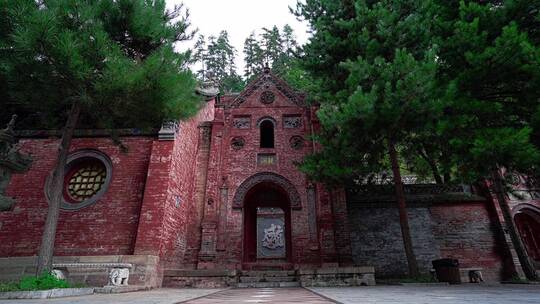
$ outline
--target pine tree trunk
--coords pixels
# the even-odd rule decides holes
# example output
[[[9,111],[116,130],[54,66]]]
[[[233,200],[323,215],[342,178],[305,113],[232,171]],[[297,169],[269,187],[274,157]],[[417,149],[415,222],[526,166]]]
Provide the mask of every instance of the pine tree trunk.
[[[415,278],[419,276],[419,272],[416,258],[414,254],[408,219],[404,192],[398,160],[398,155],[395,148],[395,144],[392,139],[388,139],[388,150],[392,169],[399,212],[400,223],[404,247],[406,255],[409,273],[409,277]]]
[[[74,131],[80,114],[81,108],[81,104],[75,101],[72,106],[65,126],[62,133],[61,143],[58,148],[57,160],[55,167],[51,173],[47,191],[49,192],[49,198],[47,216],[42,237],[38,258],[36,274],[38,276],[45,272],[50,272],[52,268],[55,238],[60,209],[63,193],[64,179],[66,162]]]
[[[536,270],[526,251],[525,247],[518,232],[509,206],[504,193],[503,177],[501,175],[499,168],[498,168],[492,172],[492,174],[496,196],[509,234],[513,245],[523,270],[526,276],[530,280],[538,280]]]

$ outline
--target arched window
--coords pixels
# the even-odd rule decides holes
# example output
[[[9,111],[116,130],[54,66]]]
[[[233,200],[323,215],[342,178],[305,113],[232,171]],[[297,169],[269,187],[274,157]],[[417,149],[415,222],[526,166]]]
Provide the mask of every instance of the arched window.
[[[260,130],[260,147],[263,148],[274,148],[274,125],[272,121],[268,119],[262,121],[259,126]]]

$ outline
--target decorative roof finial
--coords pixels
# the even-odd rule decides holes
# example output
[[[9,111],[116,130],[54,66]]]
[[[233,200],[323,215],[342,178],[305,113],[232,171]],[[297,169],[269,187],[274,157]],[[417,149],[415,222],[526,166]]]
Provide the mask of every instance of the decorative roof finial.
[[[269,74],[270,72],[270,68],[268,62],[266,62],[265,65],[264,70],[263,70],[265,74]]]

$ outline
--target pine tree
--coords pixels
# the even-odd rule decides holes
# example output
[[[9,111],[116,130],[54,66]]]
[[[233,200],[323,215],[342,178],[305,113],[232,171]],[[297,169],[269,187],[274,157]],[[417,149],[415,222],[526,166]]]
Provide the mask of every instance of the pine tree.
[[[194,52],[192,58],[192,63],[199,63],[201,64],[201,68],[196,72],[197,78],[203,81],[207,80],[206,79],[204,62],[205,63],[207,59],[207,50],[206,39],[204,35],[200,34],[198,37],[196,42],[194,46]]]
[[[414,172],[431,170],[437,182],[459,181],[470,182],[490,178],[495,185],[496,192],[514,247],[528,277],[533,280],[536,275],[517,232],[503,190],[504,177],[500,168],[538,175],[540,156],[538,148],[538,101],[540,97],[539,25],[540,1],[414,1],[323,1],[308,0],[297,4],[296,15],[307,20],[314,35],[303,49],[302,66],[319,85],[311,89],[321,103],[319,115],[323,128],[318,140],[325,148],[304,162],[303,169],[315,178],[330,183],[339,183],[391,167],[402,214],[403,193],[399,176],[403,157]],[[401,222],[405,247],[410,246],[405,225]],[[411,275],[414,262],[407,253]]]
[[[254,31],[246,39],[244,43],[244,47],[243,51],[244,55],[244,64],[245,62],[244,76],[246,79],[248,81],[256,75],[262,72],[263,68],[264,68],[263,51],[260,44],[257,40]]]
[[[331,183],[388,169],[392,170],[399,213],[399,219],[410,277],[415,277],[419,274],[411,237],[402,180],[399,153],[402,145],[406,145],[410,137],[437,113],[437,104],[431,99],[436,72],[435,47],[429,37],[430,23],[423,12],[430,9],[431,1],[396,1],[358,2],[354,5],[348,1],[329,1],[308,1],[304,4],[298,2],[296,14],[308,20],[314,29],[314,35],[304,49],[303,64],[320,83],[321,108],[318,115],[323,126],[320,140],[324,147],[322,152],[306,159],[303,168],[314,177]]]
[[[261,42],[264,48],[264,57],[265,63],[272,67],[279,64],[282,57],[283,49],[283,43],[282,39],[281,34],[277,26],[274,25],[272,28],[273,29],[263,28],[263,32],[261,36]]]
[[[259,41],[253,31],[246,39],[244,45],[244,56],[245,68],[244,75],[248,80],[254,76],[262,72],[265,65],[269,65],[273,72],[284,77],[292,67],[292,62],[295,58],[295,53],[298,52],[298,45],[293,30],[289,25],[285,25],[281,33],[276,25],[269,29],[264,27]]]
[[[237,74],[235,61],[236,55],[236,49],[229,43],[228,31],[221,31],[218,37],[210,36],[207,43],[203,35],[200,36],[196,44],[195,60],[202,64],[202,68],[198,73],[200,79],[205,81],[207,80],[213,82],[219,87],[221,92],[227,92],[240,91],[243,87],[243,79]]]
[[[51,269],[56,230],[62,196],[66,161],[74,131],[82,117],[92,118],[99,126],[114,127],[116,121],[136,122],[139,127],[156,127],[162,120],[184,118],[194,114],[201,103],[194,93],[196,80],[187,68],[188,54],[175,52],[173,43],[191,38],[193,33],[188,31],[189,22],[180,5],[171,11],[166,10],[164,1],[115,1],[111,0],[95,1],[50,0],[46,1],[23,0],[16,1],[0,0],[1,19],[10,33],[0,35],[0,75],[10,100],[15,101],[53,121],[65,121],[55,165],[49,178],[49,205],[38,260],[37,275]]]
[[[288,57],[293,57],[295,52],[298,47],[295,36],[294,31],[290,25],[286,24],[283,28],[282,33],[283,33],[282,37],[283,45],[283,53]]]
[[[438,79],[441,88],[445,114],[439,121],[437,131],[447,141],[458,175],[467,181],[491,177],[509,234],[525,274],[532,280],[538,278],[534,266],[529,258],[516,228],[504,191],[505,177],[501,175],[502,169],[533,175],[540,174],[540,152],[537,140],[538,129],[535,120],[539,112],[540,88],[540,34],[538,30],[540,25],[540,1],[464,1],[458,2],[437,0],[438,16],[434,36],[440,46],[439,56],[441,64]]]

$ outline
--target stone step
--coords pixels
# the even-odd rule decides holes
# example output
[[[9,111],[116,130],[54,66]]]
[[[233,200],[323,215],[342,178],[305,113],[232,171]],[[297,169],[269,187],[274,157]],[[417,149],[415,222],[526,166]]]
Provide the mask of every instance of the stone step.
[[[300,283],[298,282],[256,282],[246,283],[240,282],[242,283],[238,283],[237,287],[240,288],[270,288],[289,287],[300,287]]]
[[[95,293],[106,293],[104,294],[113,293],[125,293],[129,292],[142,291],[149,290],[152,288],[148,286],[136,285],[129,285],[127,286],[106,286],[98,288],[95,288]]]
[[[262,276],[268,277],[272,276],[276,277],[280,277],[293,276],[296,274],[294,270],[274,270],[262,271],[253,270],[249,271],[242,271],[241,275],[243,276],[260,277],[264,277]]]
[[[261,277],[253,276],[241,276],[240,278],[240,282],[250,283],[255,282],[289,282],[296,281],[296,277],[294,276],[279,276],[281,277],[273,276],[259,276]]]

